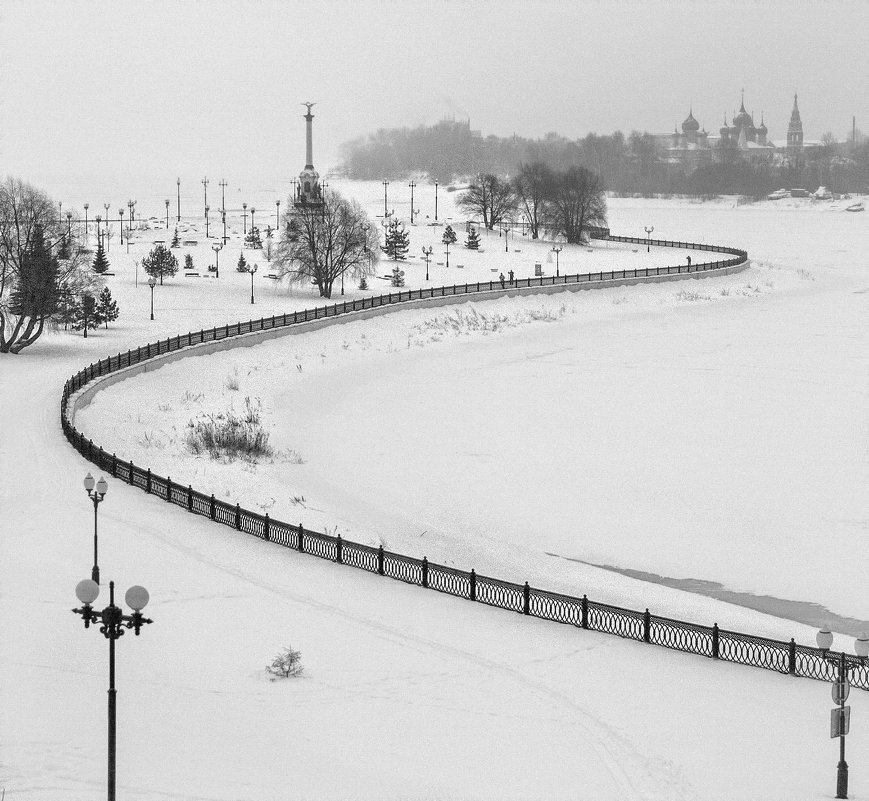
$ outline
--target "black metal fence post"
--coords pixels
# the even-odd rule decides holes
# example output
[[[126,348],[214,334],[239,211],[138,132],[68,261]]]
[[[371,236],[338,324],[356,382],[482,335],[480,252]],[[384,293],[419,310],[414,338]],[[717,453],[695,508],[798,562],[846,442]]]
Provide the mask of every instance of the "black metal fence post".
[[[469,597],[471,601],[476,601],[476,574],[474,568],[470,572],[470,586]]]
[[[298,541],[298,548],[299,552],[304,553],[304,529],[302,524],[300,522],[299,526]]]
[[[171,503],[171,496],[172,486],[171,477],[167,477],[166,488],[166,501]]]
[[[530,614],[530,587],[528,582],[526,581],[523,588],[523,614],[528,615]]]
[[[193,508],[193,494],[192,485],[188,485],[187,496],[187,505],[188,511],[192,512]]]
[[[429,585],[428,574],[428,562],[427,557],[424,556],[422,562],[422,586],[427,589]]]
[[[650,642],[651,616],[647,607],[643,616],[643,638],[644,642]]]
[[[152,482],[151,471],[149,467],[146,472],[146,488],[145,490],[147,494],[150,494],[152,490]]]
[[[263,533],[264,533],[264,538],[266,541],[270,541],[270,518],[268,513],[265,513]]]
[[[584,594],[581,600],[581,626],[584,630],[589,628],[588,619],[588,600],[586,595]]]
[[[235,526],[237,530],[241,530],[241,515],[240,504],[237,502],[235,512]]]
[[[336,536],[336,562],[341,564],[343,560],[342,547],[342,539],[339,533]]]
[[[377,564],[378,570],[377,571],[379,575],[384,575],[384,549],[382,543],[378,548],[377,560]]]
[[[717,659],[719,658],[719,628],[717,622],[712,626],[712,658]]]
[[[214,494],[212,492],[210,499],[210,518],[215,521],[216,518],[216,503]]]
[[[796,675],[796,646],[795,641],[792,637],[788,645],[788,671],[790,675]]]

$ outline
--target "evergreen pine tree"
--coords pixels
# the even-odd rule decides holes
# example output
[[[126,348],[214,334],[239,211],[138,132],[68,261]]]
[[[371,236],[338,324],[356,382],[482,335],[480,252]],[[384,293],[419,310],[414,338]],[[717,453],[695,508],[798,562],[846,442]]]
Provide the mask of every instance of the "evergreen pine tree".
[[[247,272],[248,268],[248,265],[245,258],[243,252],[239,257],[236,268],[238,272]]]
[[[245,240],[246,246],[253,248],[262,248],[262,243],[259,230],[257,227],[251,227]]]
[[[175,248],[179,247],[180,243],[178,230],[176,226],[170,245],[171,248]]]
[[[442,243],[446,245],[447,244],[454,244],[457,240],[457,236],[451,226],[447,225],[444,231],[442,238]]]
[[[85,330],[94,328],[98,322],[95,318],[96,303],[94,298],[91,294],[86,294],[73,300],[71,327],[74,330]]]
[[[392,274],[391,283],[393,287],[404,287],[404,277],[405,273],[396,265],[393,269]]]
[[[112,322],[118,318],[119,314],[119,309],[116,301],[114,300],[108,287],[104,287],[101,292],[97,300],[95,311],[95,316],[99,322],[105,323],[105,327],[108,328],[108,322]]]
[[[146,274],[160,279],[160,284],[163,285],[163,276],[174,276],[178,270],[178,260],[163,244],[157,244],[152,250],[147,257],[143,258],[142,265]]]
[[[267,260],[271,261],[271,249],[273,234],[273,230],[269,224],[266,229],[266,243],[265,247]]]
[[[394,260],[405,259],[409,248],[409,234],[406,230],[403,224],[399,224],[398,220],[393,220],[387,229],[385,244],[382,249],[388,256]]]
[[[184,269],[189,271],[194,269],[194,264],[192,256],[189,252],[185,254],[185,260]]]
[[[96,255],[93,264],[93,271],[99,274],[103,274],[109,270],[109,263],[102,245],[102,240],[100,237],[98,244]]]
[[[465,244],[466,248],[476,250],[478,250],[480,242],[476,227],[470,226]]]
[[[42,227],[36,224],[32,237],[32,242],[29,248],[22,256],[18,278],[11,293],[9,301],[9,310],[22,317],[38,317],[47,318],[57,311],[59,303],[58,284],[59,265],[56,257],[52,255],[45,241]]]

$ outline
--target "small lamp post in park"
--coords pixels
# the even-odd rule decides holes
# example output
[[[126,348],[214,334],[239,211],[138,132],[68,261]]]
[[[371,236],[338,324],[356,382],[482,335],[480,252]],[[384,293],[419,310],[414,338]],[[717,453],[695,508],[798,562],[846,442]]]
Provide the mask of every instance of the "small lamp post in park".
[[[168,232],[169,224],[169,209],[170,201],[169,199],[165,199],[166,219],[166,228]]]
[[[249,265],[247,269],[250,274],[251,280],[251,304],[253,305],[255,301],[254,298],[254,275],[258,269],[258,265],[254,264],[253,265]]]
[[[205,208],[205,214],[206,234],[206,238],[209,238],[209,218],[210,206],[206,205]]]
[[[429,279],[429,268],[430,258],[433,251],[433,247],[431,245],[427,248],[422,245],[422,252],[425,259],[426,265],[426,273],[425,280],[428,281]]]
[[[219,253],[223,246],[222,244],[213,244],[212,249],[215,253],[215,277],[219,279]]]
[[[276,230],[280,230],[280,208],[281,202],[280,200],[276,200]]]
[[[831,738],[839,737],[840,753],[837,769],[837,799],[848,799],[848,766],[845,760],[845,737],[848,733],[850,721],[850,707],[844,706],[850,691],[849,673],[857,666],[853,663],[849,664],[844,651],[837,655],[827,654],[833,642],[833,633],[828,628],[817,631],[816,640],[825,660],[837,666],[836,682],[832,686],[832,695],[837,707],[832,710],[831,719]],[[855,641],[855,650],[861,666],[869,653],[869,635],[864,634]]]
[[[556,255],[556,277],[560,277],[559,264],[559,255],[563,248],[564,247],[558,247],[552,246],[552,250]]]
[[[254,226],[254,222],[255,208],[251,206],[250,210],[251,220],[251,228],[253,232]]]
[[[242,203],[243,209],[243,234],[246,238],[246,224],[247,210],[248,204],[245,202]]]
[[[89,233],[88,220],[88,215],[89,203],[85,202],[83,205],[85,212],[85,245],[87,242],[87,238]]]
[[[148,280],[148,285],[150,286],[151,294],[151,305],[150,318],[153,322],[154,318],[154,289],[157,282],[155,276],[151,275]]]
[[[123,233],[123,218],[125,213],[123,208],[119,208],[118,210],[120,222],[120,244],[124,244]]]
[[[651,252],[650,251],[650,235],[654,230],[654,226],[648,227],[644,226],[644,229],[647,235],[647,253]]]
[[[141,611],[149,602],[149,592],[142,586],[131,586],[125,594],[125,601],[134,612],[130,615],[125,615],[122,609],[114,604],[114,581],[109,582],[110,593],[108,606],[101,611],[95,611],[91,605],[99,595],[100,587],[95,581],[85,579],[76,585],[76,595],[82,606],[72,611],[83,619],[85,627],[99,623],[99,632],[109,640],[108,736],[107,771],[107,801],[116,801],[116,699],[115,676],[115,641],[125,633],[125,629],[133,629],[137,637],[143,625],[154,622],[142,616]]]
[[[92,570],[92,580],[99,585],[98,548],[98,506],[103,501],[107,491],[107,483],[102,476],[96,483],[90,472],[88,472],[83,482],[84,487],[94,506],[94,562]]]

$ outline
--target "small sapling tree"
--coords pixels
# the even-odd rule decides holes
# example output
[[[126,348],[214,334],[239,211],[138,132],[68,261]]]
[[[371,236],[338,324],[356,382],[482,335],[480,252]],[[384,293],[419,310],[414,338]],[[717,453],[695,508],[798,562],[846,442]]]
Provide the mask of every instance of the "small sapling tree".
[[[180,243],[178,230],[176,226],[170,245],[171,248],[175,248],[179,247]]]
[[[266,666],[265,670],[272,675],[279,678],[288,678],[301,676],[303,672],[303,667],[301,663],[301,652],[295,650],[290,647],[285,647],[276,655],[271,664]]]
[[[194,269],[194,264],[192,254],[186,252],[185,256],[184,269],[189,271]]]
[[[243,252],[239,257],[237,264],[236,270],[239,272],[248,272],[248,264],[245,258]]]
[[[404,278],[405,274],[404,271],[399,268],[398,265],[395,265],[392,270],[391,285],[394,287],[403,287],[405,284]]]
[[[159,279],[162,286],[164,276],[174,276],[178,270],[178,260],[163,244],[157,244],[142,262],[143,270],[149,275]]]
[[[480,242],[479,235],[475,226],[470,226],[465,243],[466,248],[478,251]]]
[[[454,244],[457,240],[457,236],[455,232],[451,226],[447,225],[443,233],[442,238],[442,243],[446,245],[450,245]]]

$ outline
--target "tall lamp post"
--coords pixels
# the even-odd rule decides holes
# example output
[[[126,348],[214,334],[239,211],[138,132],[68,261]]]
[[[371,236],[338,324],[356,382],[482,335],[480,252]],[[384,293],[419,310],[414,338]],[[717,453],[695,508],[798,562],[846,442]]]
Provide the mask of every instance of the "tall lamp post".
[[[650,251],[650,234],[654,231],[654,227],[648,227],[644,226],[644,229],[647,235],[647,253],[651,252]]]
[[[412,226],[414,223],[414,189],[416,185],[414,181],[411,181],[409,185],[411,192],[411,201],[410,222]]]
[[[221,201],[222,199],[221,208],[225,210],[225,188],[228,184],[223,177],[219,183],[220,188],[221,186],[221,194],[222,192]]]
[[[126,204],[129,210],[129,227],[132,228],[133,224],[134,216],[133,212],[134,206],[134,202],[130,199]]]
[[[430,245],[427,249],[424,245],[422,248],[422,252],[424,256],[426,264],[426,273],[425,280],[428,281],[429,279],[429,268],[430,258],[434,248]]]
[[[559,255],[563,248],[564,247],[558,247],[552,246],[552,250],[556,255],[556,277],[559,277],[560,274],[559,269]]]
[[[434,218],[436,223],[438,220],[438,181],[435,181],[435,216]]]
[[[206,205],[205,208],[205,212],[206,234],[206,238],[209,238],[209,218],[210,206]]]
[[[109,584],[109,605],[101,611],[95,611],[91,605],[99,595],[99,586],[95,581],[85,579],[76,585],[76,596],[83,605],[79,608],[73,609],[73,613],[81,616],[87,629],[92,624],[100,623],[99,630],[109,641],[108,735],[107,774],[107,801],[116,801],[116,699],[115,676],[115,641],[125,633],[124,629],[133,629],[136,636],[140,634],[141,627],[154,621],[143,617],[141,611],[149,602],[149,593],[144,587],[136,585],[129,588],[125,595],[126,604],[134,611],[131,615],[125,615],[122,609],[114,604],[114,581]]]
[[[209,180],[205,176],[201,182],[204,188],[204,206],[207,209],[208,204],[207,201],[207,187]],[[206,214],[207,217],[207,210]]]
[[[85,212],[85,244],[87,244],[87,238],[89,233],[88,222],[88,215],[89,203],[85,202],[83,205]]]
[[[108,235],[109,231],[109,226],[110,216],[109,214],[110,204],[105,202],[104,207],[106,213],[105,217],[106,223],[106,244],[107,250],[109,245],[109,239]]]
[[[505,252],[509,252],[508,239],[508,235],[510,231],[509,223],[506,220],[501,226],[501,230],[504,234],[505,242]]]
[[[276,230],[279,230],[280,226],[280,209],[281,201],[277,199],[276,204]]]
[[[212,249],[215,253],[215,260],[216,258],[215,267],[215,277],[219,279],[219,253],[223,246],[222,244],[213,244]]]
[[[153,322],[154,318],[154,289],[157,282],[155,276],[151,275],[148,280],[148,284],[151,290],[151,303],[150,318]]]
[[[848,799],[848,766],[845,760],[845,737],[848,733],[850,720],[850,707],[844,706],[850,691],[849,672],[859,665],[863,665],[869,653],[869,637],[865,633],[855,641],[855,651],[859,660],[858,664],[848,663],[844,651],[837,655],[827,653],[833,642],[833,635],[829,629],[821,629],[816,636],[816,642],[822,653],[824,659],[837,667],[837,680],[832,686],[832,695],[837,707],[832,710],[831,719],[831,738],[839,737],[840,754],[837,769],[837,799]]]
[[[123,208],[119,208],[118,211],[120,222],[120,243],[122,246],[124,241],[123,238],[123,217],[125,212]]]
[[[244,225],[243,232],[244,236],[246,237],[246,224],[247,208],[248,204],[245,202],[242,204],[243,208],[243,227]]]
[[[221,216],[223,228],[222,244],[226,244],[227,240],[226,229],[226,212],[225,208],[221,210]]]
[[[381,182],[384,188],[384,216],[386,216],[388,207],[387,193],[387,189],[389,182],[385,180]]]
[[[166,216],[166,228],[168,232],[169,222],[169,209],[170,201],[171,200],[167,199],[163,202],[165,202]]]
[[[258,269],[258,265],[254,264],[253,265],[249,265],[247,269],[250,274],[251,280],[251,304],[254,305],[254,275]]]
[[[71,225],[72,213],[68,211],[66,215],[68,226],[68,230],[67,237],[68,241],[71,240]]]
[[[177,191],[177,206],[176,210],[177,216],[177,222],[180,222],[180,177],[178,177],[176,181]]]
[[[255,209],[252,205],[250,209],[251,219],[251,225],[252,233],[255,226],[254,221]]]
[[[94,506],[94,562],[92,570],[92,580],[99,585],[98,548],[98,506],[103,501],[107,491],[107,483],[102,476],[96,483],[90,472],[88,472],[83,482],[84,487]]]

